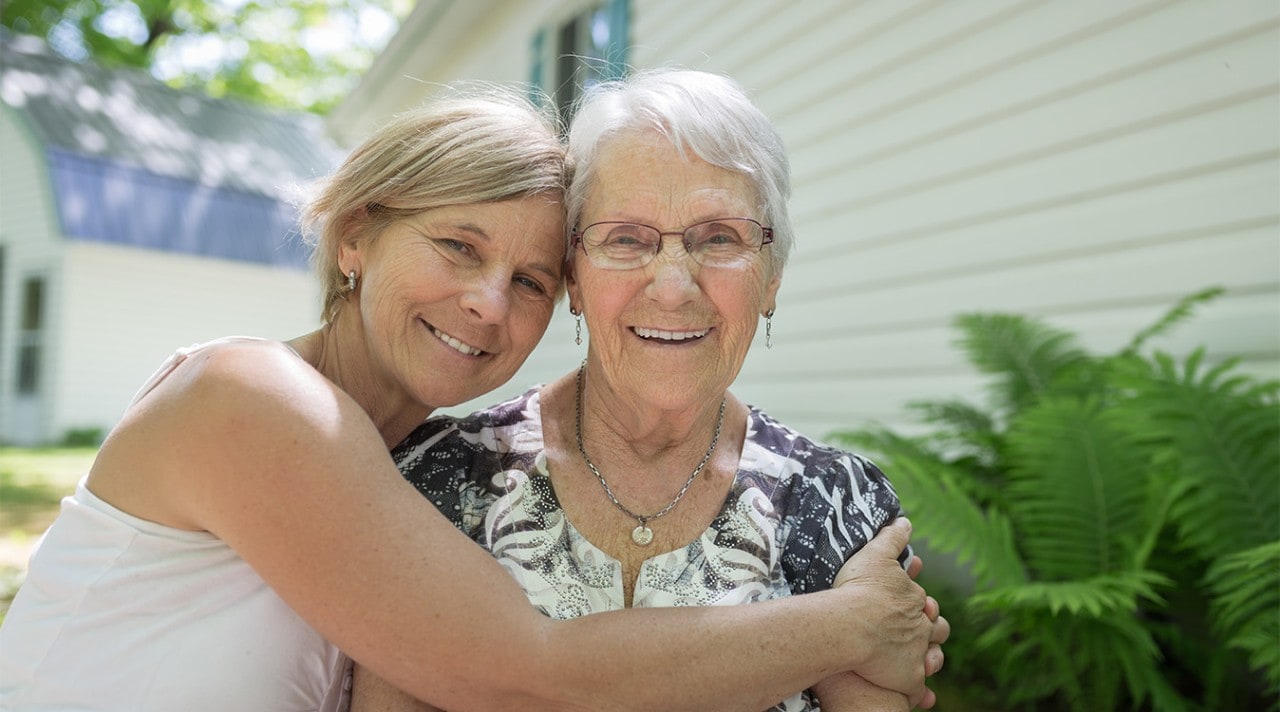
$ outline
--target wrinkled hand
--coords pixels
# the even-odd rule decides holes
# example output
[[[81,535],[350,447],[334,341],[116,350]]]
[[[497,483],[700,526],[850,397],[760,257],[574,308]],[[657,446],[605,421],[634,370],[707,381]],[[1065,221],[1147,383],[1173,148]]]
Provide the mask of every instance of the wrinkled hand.
[[[835,586],[851,586],[859,589],[859,612],[864,622],[861,641],[864,647],[863,662],[852,670],[876,685],[905,694],[912,705],[928,709],[936,702],[936,695],[925,685],[925,678],[941,669],[943,662],[941,645],[949,635],[950,625],[940,614],[940,607],[914,580],[922,565],[915,556],[905,572],[897,559],[909,543],[911,524],[904,518],[899,518],[883,529],[842,567],[835,580]]]

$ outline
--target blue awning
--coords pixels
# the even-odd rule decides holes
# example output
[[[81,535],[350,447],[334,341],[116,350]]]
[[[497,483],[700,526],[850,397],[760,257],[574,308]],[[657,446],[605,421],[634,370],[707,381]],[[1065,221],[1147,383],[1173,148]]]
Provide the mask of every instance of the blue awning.
[[[47,154],[59,220],[66,238],[102,242],[292,268],[305,268],[310,250],[299,238],[295,208],[284,200],[258,194],[201,185],[192,181],[158,175],[136,167],[50,148]]]

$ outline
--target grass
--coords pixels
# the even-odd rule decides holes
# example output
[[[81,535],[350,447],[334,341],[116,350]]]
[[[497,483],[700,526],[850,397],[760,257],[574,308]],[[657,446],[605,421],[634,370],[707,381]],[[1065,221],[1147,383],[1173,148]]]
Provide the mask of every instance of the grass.
[[[61,499],[74,491],[77,482],[88,470],[97,452],[96,447],[31,449],[0,447],[0,620],[25,576],[27,558],[33,545],[57,515]]]

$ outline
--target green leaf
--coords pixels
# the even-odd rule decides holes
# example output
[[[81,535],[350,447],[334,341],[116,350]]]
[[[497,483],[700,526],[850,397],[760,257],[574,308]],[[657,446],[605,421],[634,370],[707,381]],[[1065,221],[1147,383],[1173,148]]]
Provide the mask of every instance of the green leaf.
[[[1015,412],[1029,405],[1070,369],[1088,362],[1089,356],[1078,347],[1073,335],[1025,317],[1006,314],[966,314],[957,318],[956,326],[962,332],[958,344],[978,370],[994,377],[990,389],[997,411]]]

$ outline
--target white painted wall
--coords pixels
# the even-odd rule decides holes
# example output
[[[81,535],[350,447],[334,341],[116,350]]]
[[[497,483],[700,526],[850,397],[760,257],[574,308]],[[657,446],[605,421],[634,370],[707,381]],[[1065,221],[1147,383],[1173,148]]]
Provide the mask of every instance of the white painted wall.
[[[49,200],[49,181],[42,154],[33,135],[20,116],[4,104],[0,104],[0,244],[5,251],[4,272],[0,277],[0,442],[18,442],[38,440],[48,425],[47,395],[57,375],[46,365],[43,375],[43,392],[34,396],[19,396],[15,393],[18,337],[23,281],[29,274],[40,274],[46,279],[46,326],[45,355],[57,349],[58,315],[56,308],[56,285],[61,280],[56,218]]]
[[[0,443],[35,444],[59,440],[70,428],[112,428],[139,386],[175,348],[226,335],[238,334],[287,339],[319,327],[320,292],[311,272],[61,238],[43,156],[19,115],[0,104],[0,241],[6,251],[3,292],[0,296]],[[23,276],[36,271],[46,276],[46,333],[41,394],[35,399],[14,394],[16,338]]]
[[[1252,372],[1280,378],[1280,6],[1273,2],[1052,3],[981,0],[963,3],[815,0],[792,4],[767,0],[633,0],[631,64],[640,67],[674,64],[730,74],[741,82],[783,133],[792,159],[798,249],[783,281],[772,350],[764,350],[762,328],[734,391],[814,437],[873,419],[900,424],[907,400],[979,395],[979,381],[951,345],[950,322],[959,312],[1000,310],[1037,315],[1079,333],[1091,348],[1116,349],[1181,296],[1213,284],[1229,292],[1159,346],[1181,352],[1204,343],[1213,359],[1238,356]],[[582,2],[500,3],[501,11],[463,37],[417,33],[408,25],[397,42],[434,46],[450,63],[401,67],[433,82],[467,78],[524,80],[528,75],[528,45],[540,22],[563,17]],[[543,343],[507,389],[454,410],[480,405],[570,370],[586,350],[572,344],[572,324],[563,303]],[[404,107],[423,97],[408,93]]]
[[[310,271],[277,269],[261,265],[88,242],[67,241],[61,319],[64,329],[57,361],[58,383],[52,409],[50,431],[55,438],[71,428],[113,426],[139,387],[176,348],[228,335],[245,335],[286,340],[319,327],[320,292]]]

